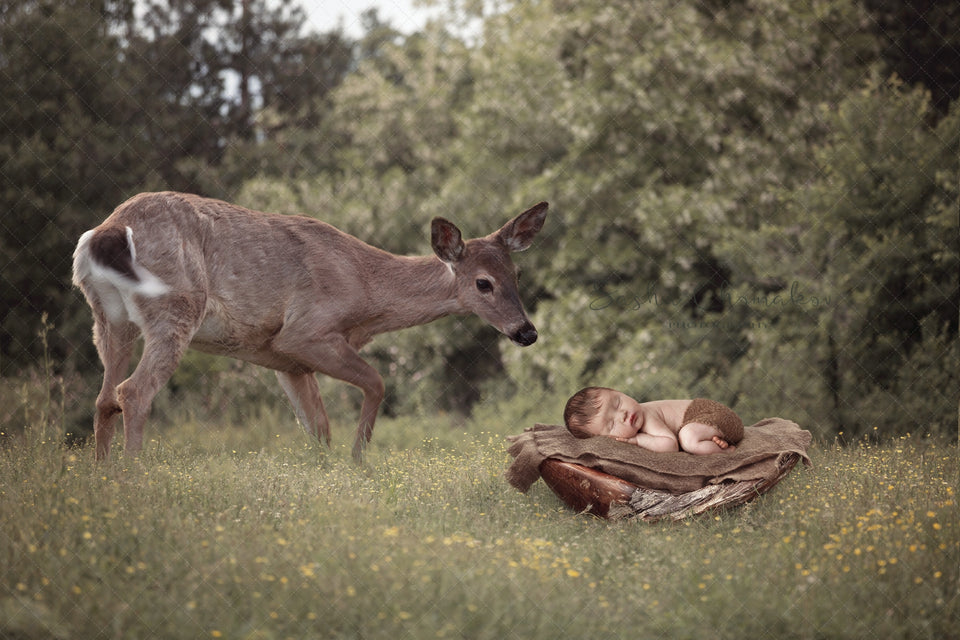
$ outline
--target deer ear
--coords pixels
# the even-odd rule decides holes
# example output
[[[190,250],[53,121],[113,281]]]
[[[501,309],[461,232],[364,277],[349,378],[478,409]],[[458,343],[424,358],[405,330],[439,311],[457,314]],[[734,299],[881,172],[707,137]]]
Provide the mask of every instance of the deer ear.
[[[464,244],[460,230],[454,224],[443,218],[439,217],[433,219],[431,229],[431,239],[432,247],[436,255],[443,261],[447,263],[454,263],[461,257],[464,248]]]
[[[527,249],[531,244],[534,237],[542,228],[548,208],[548,202],[541,202],[516,217],[505,225],[497,232],[497,236],[502,240],[510,251],[517,252]]]

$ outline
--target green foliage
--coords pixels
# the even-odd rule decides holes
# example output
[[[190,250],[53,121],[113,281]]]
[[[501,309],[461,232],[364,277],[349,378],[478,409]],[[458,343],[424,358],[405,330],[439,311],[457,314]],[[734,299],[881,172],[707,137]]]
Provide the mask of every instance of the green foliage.
[[[371,11],[364,16],[365,36],[353,43],[338,34],[305,34],[297,4],[256,1],[231,10],[219,0],[150,2],[140,23],[128,1],[51,3],[33,0],[0,11],[2,125],[13,134],[0,141],[0,197],[7,210],[0,231],[4,339],[0,371],[8,376],[40,358],[35,319],[46,309],[57,329],[50,342],[56,370],[97,370],[87,334],[88,316],[67,286],[71,243],[125,196],[143,188],[189,188],[255,208],[317,216],[385,250],[428,254],[429,219],[439,214],[456,222],[467,237],[487,234],[538,200],[552,203],[545,228],[530,251],[519,256],[522,295],[541,336],[534,347],[518,350],[476,319],[453,318],[376,339],[364,353],[387,378],[387,416],[436,410],[463,417],[484,403],[516,402],[519,415],[537,398],[547,403],[539,420],[554,420],[557,403],[586,383],[620,387],[643,399],[705,395],[730,403],[749,421],[771,415],[794,418],[824,437],[914,430],[951,431],[956,409],[958,306],[958,119],[955,72],[960,55],[950,30],[956,13],[934,6],[837,0],[776,2],[772,0],[449,2],[448,13],[415,34],[400,34]],[[255,414],[258,395],[271,411],[277,398],[270,376],[192,355],[170,389],[174,408],[188,389],[204,395],[206,411]],[[322,382],[336,410],[350,416],[356,396],[339,382]],[[935,61],[923,74],[911,66],[923,58]]]
[[[960,130],[955,112],[942,119],[935,128],[928,126],[929,97],[921,90],[908,90],[897,83],[872,81],[850,95],[834,110],[825,111],[830,134],[816,150],[817,179],[784,195],[782,223],[766,225],[751,237],[758,255],[751,266],[755,274],[797,284],[807,299],[779,319],[793,324],[781,333],[781,343],[792,344],[793,362],[813,370],[797,382],[816,385],[831,409],[823,418],[832,430],[860,434],[880,424],[899,431],[911,429],[921,415],[936,429],[951,429],[956,407],[955,383],[932,389],[929,382],[958,380],[957,359],[945,356],[935,371],[907,364],[937,343],[954,350],[960,296],[956,242],[957,182],[960,165]],[[931,393],[921,399],[926,409],[914,414],[916,392],[923,389]],[[813,295],[825,304],[814,310]]]
[[[0,19],[0,39],[4,49],[0,61],[0,212],[0,332],[0,375],[10,375],[40,358],[44,347],[36,335],[41,314],[47,312],[58,331],[50,337],[50,347],[58,363],[77,349],[90,356],[88,321],[78,319],[81,308],[69,289],[70,257],[74,244],[87,223],[112,207],[145,177],[137,157],[145,148],[133,129],[125,126],[136,108],[127,92],[124,70],[118,58],[120,46],[117,35],[109,31],[109,18],[124,14],[126,3],[75,1],[61,2],[22,1],[6,7]]]
[[[865,0],[864,4],[871,13],[872,27],[883,44],[883,54],[893,72],[911,84],[923,84],[931,93],[933,106],[943,114],[947,111],[951,102],[960,94],[960,67],[956,64],[960,48],[960,6],[953,2],[933,0],[922,2],[890,2],[886,0]]]

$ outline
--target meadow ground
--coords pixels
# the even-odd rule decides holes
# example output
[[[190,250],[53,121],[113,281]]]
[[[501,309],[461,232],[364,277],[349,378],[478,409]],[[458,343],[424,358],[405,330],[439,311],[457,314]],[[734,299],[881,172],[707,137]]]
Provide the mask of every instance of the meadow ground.
[[[913,435],[884,443],[814,444],[812,469],[798,467],[769,493],[747,506],[676,523],[607,522],[568,511],[540,481],[524,496],[505,483],[506,435],[521,431],[481,432],[475,423],[457,430],[441,419],[380,419],[366,467],[350,462],[348,430],[335,431],[335,448],[322,455],[286,420],[267,417],[241,428],[188,423],[166,430],[155,429],[142,457],[94,465],[90,449],[67,449],[29,433],[0,452],[0,638],[444,638],[812,638],[960,638],[960,527],[957,502],[958,454],[956,443]]]

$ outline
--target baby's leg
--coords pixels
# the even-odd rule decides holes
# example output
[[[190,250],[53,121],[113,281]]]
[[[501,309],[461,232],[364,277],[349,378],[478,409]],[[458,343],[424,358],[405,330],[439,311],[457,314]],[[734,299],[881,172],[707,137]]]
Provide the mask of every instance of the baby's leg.
[[[721,434],[717,428],[703,423],[692,422],[683,426],[677,435],[681,449],[689,453],[701,455],[705,454],[718,453],[722,451],[736,449],[722,438]]]

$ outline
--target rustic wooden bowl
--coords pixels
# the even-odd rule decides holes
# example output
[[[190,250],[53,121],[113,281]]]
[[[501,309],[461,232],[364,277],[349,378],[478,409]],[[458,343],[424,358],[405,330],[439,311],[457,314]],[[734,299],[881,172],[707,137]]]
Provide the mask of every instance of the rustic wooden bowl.
[[[674,494],[638,486],[615,476],[577,464],[550,458],[543,461],[539,468],[542,479],[562,501],[577,512],[590,513],[607,519],[638,518],[647,521],[666,519],[678,520],[710,510],[731,507],[746,503],[769,490],[788,474],[800,459],[799,454],[791,453],[782,457],[776,476],[766,479],[708,485],[700,489],[682,494]]]
[[[611,505],[627,504],[634,493],[640,487],[615,476],[574,463],[566,462],[553,458],[546,458],[539,467],[541,478],[562,501],[576,511],[590,513],[604,518],[608,517]]]

